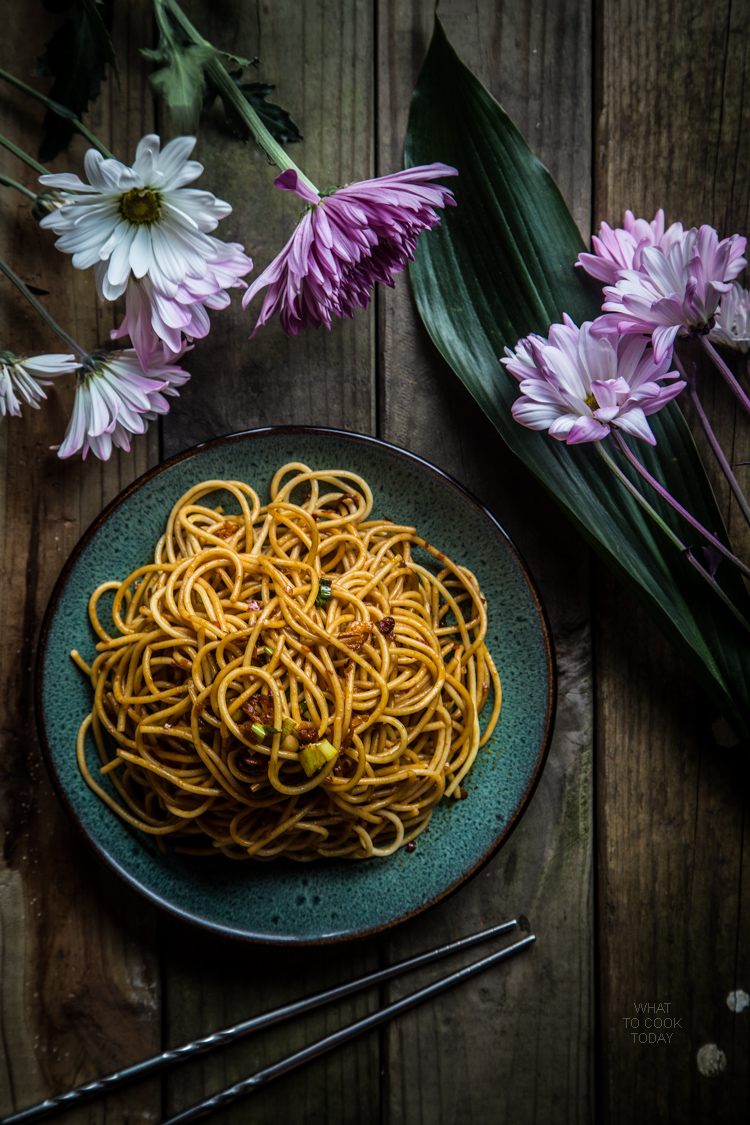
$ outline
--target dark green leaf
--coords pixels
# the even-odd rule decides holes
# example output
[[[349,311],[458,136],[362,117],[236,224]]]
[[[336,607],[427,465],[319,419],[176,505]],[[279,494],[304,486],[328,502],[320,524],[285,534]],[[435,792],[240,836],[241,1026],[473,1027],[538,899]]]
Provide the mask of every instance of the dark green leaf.
[[[162,100],[170,115],[175,133],[193,134],[197,129],[206,91],[204,67],[216,53],[212,47],[179,42],[176,38],[169,40],[162,36],[156,49],[142,49],[141,53],[161,67],[148,77],[155,95]]]
[[[160,38],[155,50],[144,49],[141,53],[161,67],[150,76],[151,87],[167,108],[176,132],[195,133],[200,115],[212,106],[217,96],[222,100],[227,120],[234,133],[243,140],[248,140],[252,135],[248,126],[224,90],[212,80],[211,71],[221,68],[223,78],[227,75],[221,63],[222,57],[242,67],[253,65],[253,61],[216,49],[206,42],[197,43],[188,38],[183,28],[163,20],[160,25]],[[265,100],[275,87],[266,84],[244,81],[240,74],[228,76],[256,112],[275,139],[281,143],[301,140],[302,136],[289,114],[279,106]]]
[[[601,293],[573,265],[584,244],[553,178],[530,150],[509,117],[454,52],[437,18],[434,35],[413,97],[406,146],[407,165],[444,161],[459,169],[454,186],[457,208],[447,208],[441,225],[420,240],[411,273],[418,309],[433,340],[514,452],[543,483],[594,548],[643,603],[743,740],[750,739],[750,645],[742,626],[605,466],[591,446],[570,447],[518,425],[510,414],[519,386],[498,359],[530,331],[544,333],[567,312],[579,324],[600,314]],[[630,443],[652,474],[709,529],[728,543],[722,518],[689,430],[676,403],[649,419],[658,444]],[[737,571],[723,562],[716,577],[745,618],[750,620],[750,598]],[[647,498],[685,543],[698,550],[698,537],[653,493]]]
[[[224,58],[235,64],[240,68],[243,68],[249,66],[256,66],[259,60],[257,58],[253,59],[248,59],[241,56],[235,55],[225,51],[219,51],[219,54]]]
[[[232,79],[276,141],[282,144],[301,141],[303,137],[287,110],[265,99],[276,87],[264,83],[243,81],[239,76],[233,75]],[[228,123],[238,137],[247,141],[252,135],[246,123],[228,99],[222,97]],[[218,91],[212,90],[212,102]]]
[[[53,76],[56,80],[48,94],[80,118],[87,111],[89,103],[98,98],[108,63],[113,69],[119,86],[119,74],[116,57],[109,32],[112,16],[112,0],[76,0],[71,17],[54,32],[46,45],[44,54],[40,57],[35,73],[40,76]],[[39,152],[39,159],[45,163],[67,147],[75,129],[70,121],[49,110],[43,122],[44,136]]]

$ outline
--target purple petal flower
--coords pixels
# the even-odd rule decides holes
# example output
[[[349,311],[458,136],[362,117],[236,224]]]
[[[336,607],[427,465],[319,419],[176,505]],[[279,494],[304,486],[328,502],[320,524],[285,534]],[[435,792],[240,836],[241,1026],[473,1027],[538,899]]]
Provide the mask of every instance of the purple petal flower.
[[[585,322],[579,329],[566,314],[563,324],[553,325],[548,340],[535,334],[519,341],[514,352],[507,349],[503,362],[519,381],[522,396],[513,403],[512,416],[523,425],[536,430],[548,430],[552,437],[570,444],[603,440],[614,427],[655,445],[655,439],[646,419],[678,394],[687,385],[668,372],[670,354],[658,361],[645,338],[600,332],[594,335],[592,322]]]
[[[109,353],[93,353],[85,364],[86,370],[77,387],[73,410],[63,442],[58,448],[58,456],[65,459],[80,451],[84,460],[90,450],[103,461],[110,457],[113,445],[130,451],[130,434],[145,433],[149,422],[170,409],[165,395],[177,395],[176,388],[184,384],[191,376],[179,367],[152,359],[147,367],[141,364],[134,349]]]
[[[309,205],[288,243],[242,297],[245,308],[262,288],[268,289],[253,334],[277,312],[286,335],[297,335],[304,327],[331,327],[332,316],[351,317],[355,309],[367,307],[376,281],[393,287],[393,279],[413,257],[418,235],[441,221],[434,208],[455,204],[449,189],[427,181],[458,174],[454,168],[435,162],[371,180],[352,183],[322,198],[301,181],[294,170],[287,170],[276,178],[276,187],[295,192]]]
[[[658,362],[670,353],[677,335],[707,334],[713,326],[713,317],[723,294],[730,291],[732,281],[747,264],[743,256],[747,240],[737,234],[720,241],[714,229],[706,225],[686,232],[672,247],[667,254],[655,247],[645,247],[641,253],[640,270],[628,269],[619,271],[616,285],[605,288],[604,315],[597,320],[595,331],[615,331],[652,335],[655,357]]]
[[[577,261],[589,274],[609,284],[615,284],[621,270],[640,269],[642,251],[648,247],[655,247],[668,254],[673,245],[684,235],[682,224],[676,221],[665,231],[664,211],[659,208],[653,221],[635,217],[632,211],[626,210],[624,218],[624,228],[611,228],[603,221],[599,235],[593,237],[594,254],[581,253]]]

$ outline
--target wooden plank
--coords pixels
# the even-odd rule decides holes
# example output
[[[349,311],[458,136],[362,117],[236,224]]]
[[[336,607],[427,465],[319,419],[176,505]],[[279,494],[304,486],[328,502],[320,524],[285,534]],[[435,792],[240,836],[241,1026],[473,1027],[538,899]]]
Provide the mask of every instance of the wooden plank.
[[[157,432],[136,441],[131,456],[115,454],[109,463],[59,462],[48,447],[61,440],[72,402],[72,389],[55,388],[41,412],[25,408],[23,419],[5,418],[2,448],[2,574],[0,608],[6,634],[0,660],[4,707],[0,764],[0,812],[4,833],[4,854],[0,864],[0,1034],[5,1055],[0,1066],[0,1114],[137,1059],[159,1046],[159,975],[154,946],[154,912],[128,892],[96,862],[74,832],[52,792],[35,737],[31,689],[35,643],[41,617],[58,572],[85,526],[122,487],[157,459]],[[124,310],[101,307],[94,293],[93,276],[74,271],[68,258],[54,250],[49,232],[39,231],[23,198],[3,188],[4,229],[2,254],[26,281],[50,292],[42,299],[52,314],[88,348],[104,341]],[[108,84],[89,124],[106,144],[129,161],[139,136],[151,125],[151,104],[134,46],[151,42],[150,3],[139,0],[116,10],[115,42],[125,62],[122,97]],[[28,81],[53,24],[32,5],[6,11],[1,64]],[[65,349],[5,281],[0,294],[3,346],[25,355]],[[156,1121],[160,1107],[158,1089],[152,1082],[71,1116],[70,1121]],[[44,109],[3,85],[3,131],[28,151],[36,152]],[[57,158],[52,169],[81,171],[84,146],[76,139],[69,154]],[[3,171],[35,187],[34,174],[3,152]]]
[[[210,339],[197,345],[186,364],[195,377],[164,424],[164,443],[167,454],[216,435],[266,425],[304,422],[372,433],[374,426],[373,316],[361,312],[352,321],[336,322],[331,333],[322,330],[287,339],[275,323],[248,342],[262,299],[244,313],[235,294],[231,308],[215,316]],[[184,6],[200,31],[217,46],[260,60],[256,78],[277,86],[271,98],[291,112],[306,140],[290,151],[320,188],[367,177],[373,172],[373,49],[371,5],[363,0],[320,0],[302,5],[289,0],[272,4],[194,2]],[[232,944],[168,923],[165,929],[165,1035],[171,1045],[376,968],[378,961],[377,940],[334,949],[284,950]],[[245,145],[228,136],[218,107],[200,129],[196,155],[207,168],[200,184],[230,202],[236,210],[216,233],[243,242],[259,273],[287,241],[301,210],[300,200],[273,189],[274,170],[254,143]],[[295,1078],[262,1091],[226,1113],[225,1121],[275,1124],[281,1119],[350,1123],[355,1104],[359,1121],[372,1125],[380,1118],[378,1038],[377,1033],[305,1068]],[[176,1112],[368,1011],[378,998],[365,995],[238,1045],[187,1068],[166,1082],[166,1109]]]
[[[519,546],[537,579],[553,623],[561,682],[555,738],[541,783],[519,827],[490,866],[446,903],[394,932],[388,944],[393,959],[508,917],[523,915],[522,928],[533,927],[539,942],[529,954],[398,1020],[386,1033],[387,1057],[385,1103],[390,1124],[431,1122],[514,1123],[583,1122],[593,1119],[593,986],[591,768],[591,687],[587,551],[550,502],[505,449],[493,428],[435,352],[418,320],[405,278],[380,300],[380,432],[386,438],[428,457],[467,484],[495,513]],[[454,3],[440,10],[449,36],[461,55],[503,103],[560,182],[579,224],[586,232],[590,210],[590,9],[585,5],[558,2],[515,5]],[[432,31],[432,4],[379,6],[379,173],[400,168],[409,98]],[[402,994],[395,983],[389,994]]]
[[[647,618],[607,574],[597,574],[597,800],[603,1120],[610,1122],[745,1122],[750,1114],[750,1033],[747,1020],[729,1010],[726,996],[750,978],[750,949],[747,936],[748,886],[748,770],[746,754],[732,746],[733,737]],[[659,205],[687,227],[708,221],[723,236],[748,230],[747,57],[750,5],[722,3],[706,6],[686,1],[663,6],[639,3],[623,6],[603,1],[598,7],[601,49],[596,140],[595,217],[619,226],[625,207],[651,217]],[[706,404],[732,460],[747,460],[750,446],[747,418],[738,418],[734,403],[714,376],[701,379]],[[669,1045],[632,1040],[637,1003],[670,1003],[669,1013],[681,1021]],[[747,554],[750,540],[717,473],[712,478],[738,547]],[[697,1051],[712,1042],[726,1055],[726,1069],[711,1078],[699,1071]],[[642,1012],[637,1035],[648,1033]]]

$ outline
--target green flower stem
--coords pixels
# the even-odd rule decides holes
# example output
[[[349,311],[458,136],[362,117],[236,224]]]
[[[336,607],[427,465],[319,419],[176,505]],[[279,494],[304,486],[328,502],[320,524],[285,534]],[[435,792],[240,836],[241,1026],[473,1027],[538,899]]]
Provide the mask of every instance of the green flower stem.
[[[58,324],[34,296],[18,275],[0,258],[0,269],[17,288],[52,330],[81,357],[85,359],[87,354]]]
[[[613,433],[613,438],[618,448],[641,477],[685,520],[746,576],[750,578],[750,568],[715,536],[710,532],[686,509],[676,501],[666,489],[654,478],[631,451],[619,433]]]
[[[56,114],[71,121],[75,129],[80,133],[107,158],[113,158],[112,154],[105,147],[88,129],[78,117],[71,110],[36,90],[5,70],[0,69],[0,79],[3,79],[39,101]]]
[[[300,180],[319,195],[319,191],[315,185],[289,156],[283,148],[272,136],[218,59],[211,59],[207,65],[206,70],[215,86],[222,91],[250,128],[256,140],[271,161],[282,171],[290,169],[295,171]]]
[[[35,201],[37,197],[35,193],[17,181],[0,173],[0,184],[13,188],[25,195],[33,201]]]
[[[47,169],[27,154],[12,142],[4,136],[0,135],[0,144],[40,174],[48,174]]]
[[[742,404],[749,415],[750,413],[750,400],[729,368],[710,341],[707,336],[702,336],[700,340],[702,347],[707,353],[718,370],[730,387],[735,395]]]
[[[211,50],[212,56],[206,67],[206,71],[212,82],[232,104],[251,130],[258,143],[272,162],[283,171],[289,169],[294,170],[301,181],[318,194],[319,190],[294,162],[279,143],[272,136],[259,117],[220,62],[217,49],[208,41],[204,39],[183,13],[176,0],[153,0],[157,20],[162,27],[160,9],[165,10],[174,21],[194,44]]]
[[[595,446],[598,452],[608,467],[635,498],[638,503],[648,514],[686,558],[690,564],[711,587],[729,609],[733,615],[744,628],[750,631],[750,625],[715,579],[698,561],[692,554],[690,550],[669,527],[626,475],[622,472],[603,447],[601,442],[596,442]]]
[[[637,488],[621,470],[603,447],[602,442],[595,442],[595,447],[609,468],[613,472],[641,506],[681,552],[687,552],[688,548],[679,538]]]
[[[728,461],[710,424],[697,392],[695,377],[688,377],[678,356],[674,352],[674,362],[687,383],[690,397],[707,438],[721,468],[746,520],[750,523],[750,507]]]
[[[173,47],[176,44],[172,33],[173,29],[167,16],[165,11],[164,0],[154,0],[153,5],[154,15],[160,34],[164,36]],[[203,43],[202,37],[199,37],[196,30],[196,42],[200,39]],[[185,24],[189,23],[185,17]]]

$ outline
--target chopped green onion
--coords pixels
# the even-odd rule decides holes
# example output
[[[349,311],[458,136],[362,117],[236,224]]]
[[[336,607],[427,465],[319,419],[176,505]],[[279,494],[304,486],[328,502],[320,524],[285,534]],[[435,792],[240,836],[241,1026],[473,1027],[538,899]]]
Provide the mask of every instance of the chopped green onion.
[[[290,717],[286,717],[283,721],[282,726],[281,733],[286,737],[295,733],[298,727],[298,723]]]
[[[331,598],[331,579],[323,577],[320,580],[318,591],[314,604],[319,607],[324,607]]]
[[[326,739],[319,742],[310,744],[300,751],[299,760],[307,776],[311,777],[323,766],[337,756],[336,748]]]
[[[263,650],[268,656],[273,657],[275,653],[274,654],[274,650],[267,646],[264,646]]]
[[[259,740],[263,740],[267,735],[280,734],[283,732],[278,728],[257,722],[254,722],[251,727],[251,730]]]

